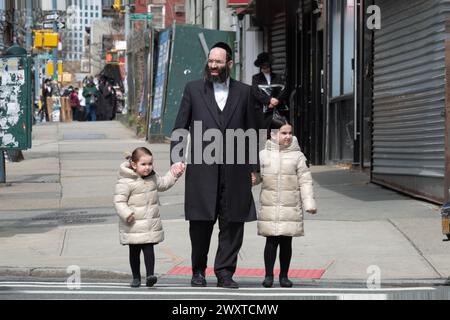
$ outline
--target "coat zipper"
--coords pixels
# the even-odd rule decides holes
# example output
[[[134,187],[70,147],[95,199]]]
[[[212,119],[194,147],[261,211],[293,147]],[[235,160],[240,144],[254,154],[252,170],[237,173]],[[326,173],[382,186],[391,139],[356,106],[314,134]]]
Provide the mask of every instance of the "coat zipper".
[[[275,226],[276,224],[276,234],[278,234],[278,231],[280,219],[280,189],[281,171],[281,152],[282,151],[278,150],[279,160],[279,164],[277,182],[277,204],[276,221]]]

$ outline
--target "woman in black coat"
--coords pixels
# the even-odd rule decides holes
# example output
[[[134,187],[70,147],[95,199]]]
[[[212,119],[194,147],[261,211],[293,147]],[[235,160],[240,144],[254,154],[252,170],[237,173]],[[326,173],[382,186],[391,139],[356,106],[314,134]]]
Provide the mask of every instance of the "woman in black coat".
[[[260,68],[260,73],[254,75],[252,79],[252,92],[256,105],[255,105],[259,129],[267,129],[271,121],[273,114],[273,110],[276,109],[282,115],[287,117],[288,115],[286,111],[286,89],[277,88],[273,90],[270,96],[257,86],[262,85],[273,85],[277,84],[285,86],[285,84],[281,76],[272,72],[273,58],[266,51],[258,55],[257,59],[254,63],[255,66]]]

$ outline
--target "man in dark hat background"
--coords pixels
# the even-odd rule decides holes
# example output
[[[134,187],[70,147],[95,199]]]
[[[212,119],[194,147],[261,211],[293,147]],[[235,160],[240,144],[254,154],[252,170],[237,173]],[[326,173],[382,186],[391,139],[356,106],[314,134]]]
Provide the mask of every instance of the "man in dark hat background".
[[[271,121],[273,114],[273,110],[277,109],[280,114],[288,118],[288,114],[285,110],[287,90],[279,90],[273,91],[272,95],[268,95],[257,86],[262,85],[271,85],[278,84],[285,85],[281,76],[272,72],[273,57],[268,52],[261,52],[253,64],[260,69],[260,73],[254,75],[252,79],[252,93],[254,98],[257,117],[258,127],[261,129],[267,129]],[[264,104],[268,108],[267,112],[263,113]]]
[[[238,164],[235,160],[239,152],[249,152],[248,140],[244,151],[234,146],[235,159],[230,161],[221,149],[222,161],[212,163],[205,163],[205,159],[197,159],[193,149],[196,144],[202,145],[202,153],[210,143],[202,140],[204,132],[208,129],[220,130],[223,138],[223,149],[227,143],[225,131],[229,129],[256,130],[256,121],[251,91],[251,87],[230,77],[233,64],[231,47],[220,41],[211,48],[204,70],[204,79],[191,82],[186,85],[173,131],[180,129],[189,130],[191,135],[191,163],[187,163],[185,193],[185,217],[189,222],[189,230],[191,242],[192,277],[191,285],[195,287],[206,287],[205,271],[207,267],[207,257],[214,226],[217,220],[219,226],[218,247],[214,264],[214,271],[217,278],[217,286],[227,288],[239,288],[238,284],[232,278],[236,268],[238,255],[243,239],[245,222],[256,220],[256,212],[251,190],[258,164],[250,164],[249,159],[243,164]],[[202,132],[198,133],[194,128],[194,122],[201,122]],[[172,141],[171,149],[173,150],[180,141]]]

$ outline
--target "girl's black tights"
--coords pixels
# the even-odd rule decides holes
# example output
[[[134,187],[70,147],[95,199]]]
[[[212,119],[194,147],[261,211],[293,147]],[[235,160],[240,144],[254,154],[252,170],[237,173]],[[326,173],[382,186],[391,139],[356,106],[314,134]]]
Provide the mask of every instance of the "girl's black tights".
[[[266,237],[266,243],[264,253],[264,257],[266,273],[266,276],[273,276],[273,271],[276,258],[277,250],[279,244],[280,247],[280,252],[279,256],[280,260],[280,277],[287,277],[289,269],[292,253],[292,237],[288,236],[274,236],[270,237]]]
[[[144,260],[146,269],[147,277],[154,274],[155,257],[154,252],[154,244],[150,243],[151,244],[129,244],[129,254],[130,264],[134,280],[135,279],[141,279],[140,270],[140,253],[142,249],[144,256]]]

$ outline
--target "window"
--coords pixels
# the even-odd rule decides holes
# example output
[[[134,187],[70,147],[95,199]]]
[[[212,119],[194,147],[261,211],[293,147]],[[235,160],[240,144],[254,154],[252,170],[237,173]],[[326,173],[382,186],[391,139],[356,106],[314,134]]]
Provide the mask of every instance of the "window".
[[[154,27],[164,28],[165,26],[165,6],[163,5],[149,5],[148,8],[148,12],[149,12],[153,14],[153,18],[152,23]]]
[[[330,1],[331,11],[331,32],[332,36],[331,43],[331,75],[332,97],[337,97],[339,96],[353,93],[353,69],[352,62],[354,54],[354,0],[336,0]]]

